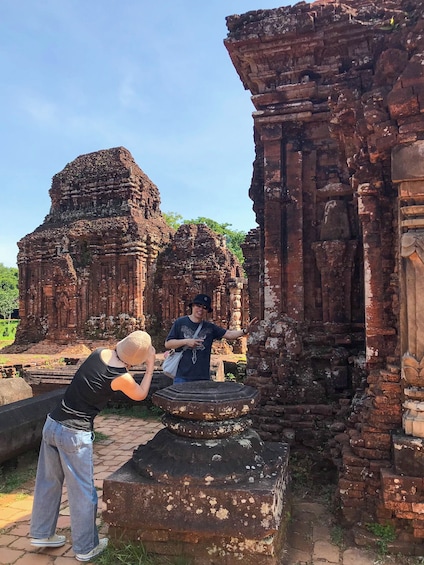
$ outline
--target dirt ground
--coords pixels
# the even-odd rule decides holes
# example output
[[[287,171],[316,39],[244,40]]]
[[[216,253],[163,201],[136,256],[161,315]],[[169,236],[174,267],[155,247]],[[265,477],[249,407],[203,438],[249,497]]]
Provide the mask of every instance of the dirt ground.
[[[12,344],[0,347],[0,365],[6,366],[13,365],[30,365],[61,364],[65,358],[83,358],[88,356],[98,345],[93,342],[81,343],[66,345],[49,342],[40,342],[36,344],[16,346]],[[103,347],[106,342],[102,342]]]

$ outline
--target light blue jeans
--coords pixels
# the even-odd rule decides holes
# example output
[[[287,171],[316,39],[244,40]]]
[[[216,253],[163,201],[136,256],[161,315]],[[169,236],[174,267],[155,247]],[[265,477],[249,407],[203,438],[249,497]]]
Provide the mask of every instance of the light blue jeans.
[[[71,521],[72,545],[75,553],[88,553],[98,545],[99,541],[96,518],[98,499],[93,476],[93,432],[76,430],[64,426],[47,416],[43,431],[38,463],[30,529],[30,538],[47,538],[55,534],[59,513],[64,479],[67,487]]]

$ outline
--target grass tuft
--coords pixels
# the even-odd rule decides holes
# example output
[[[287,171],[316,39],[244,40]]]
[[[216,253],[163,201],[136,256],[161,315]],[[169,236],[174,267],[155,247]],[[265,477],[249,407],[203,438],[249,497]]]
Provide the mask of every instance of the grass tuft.
[[[115,565],[119,564],[126,565],[190,565],[190,561],[182,557],[177,557],[171,558],[163,556],[156,556],[148,553],[143,545],[139,542],[133,542],[117,543],[110,542],[105,551],[94,561],[101,565]]]
[[[19,458],[3,463],[0,467],[0,495],[8,494],[23,487],[27,482],[35,478],[38,458],[38,451],[32,450]]]
[[[376,543],[378,550],[380,556],[385,556],[388,552],[388,544],[396,540],[396,534],[394,526],[392,524],[366,523],[365,526],[367,530],[373,534],[376,538]]]

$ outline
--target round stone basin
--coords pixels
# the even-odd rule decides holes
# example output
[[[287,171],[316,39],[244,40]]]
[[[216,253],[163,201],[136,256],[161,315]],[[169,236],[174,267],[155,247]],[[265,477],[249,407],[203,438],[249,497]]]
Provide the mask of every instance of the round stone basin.
[[[140,475],[161,483],[179,482],[185,485],[221,485],[235,483],[255,482],[275,473],[282,461],[280,453],[274,454],[265,446],[258,433],[250,428],[251,420],[247,415],[259,400],[259,392],[252,387],[232,382],[196,381],[191,383],[174,384],[158,391],[152,397],[153,403],[163,409],[165,414],[162,420],[166,427],[158,432],[147,444],[141,445],[134,451],[132,461],[135,468]]]
[[[169,414],[178,418],[208,421],[232,419],[247,415],[256,405],[259,401],[260,395],[258,390],[240,383],[207,381],[196,381],[189,383],[175,384],[155,392],[152,398],[152,402]]]

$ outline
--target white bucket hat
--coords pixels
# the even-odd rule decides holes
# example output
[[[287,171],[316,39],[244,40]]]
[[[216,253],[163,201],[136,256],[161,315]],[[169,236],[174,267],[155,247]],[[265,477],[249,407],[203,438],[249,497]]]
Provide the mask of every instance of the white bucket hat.
[[[116,352],[120,360],[127,365],[132,366],[142,364],[147,359],[151,345],[151,338],[149,334],[140,330],[138,330],[133,332],[116,344]]]

